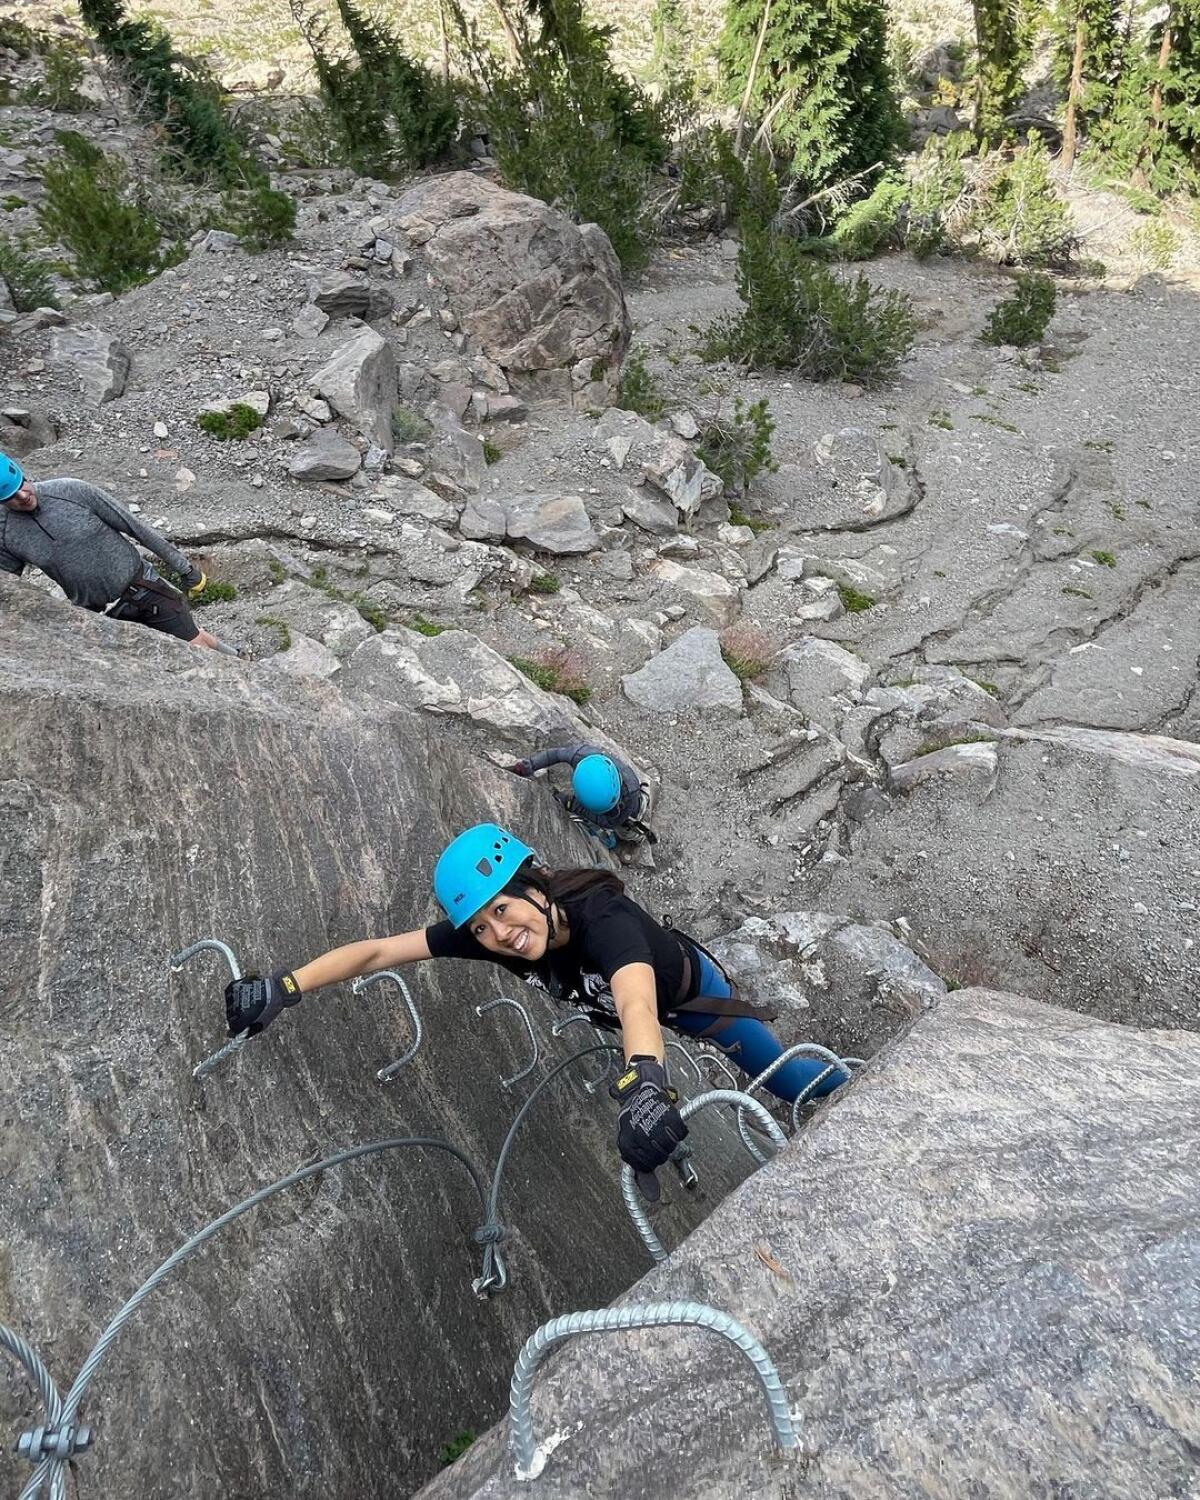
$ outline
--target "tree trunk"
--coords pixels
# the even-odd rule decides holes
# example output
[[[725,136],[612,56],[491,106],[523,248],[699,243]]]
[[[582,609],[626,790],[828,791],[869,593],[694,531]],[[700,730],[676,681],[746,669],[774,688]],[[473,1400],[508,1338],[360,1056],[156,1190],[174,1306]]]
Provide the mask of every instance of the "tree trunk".
[[[1083,70],[1086,30],[1081,8],[1077,15],[1072,63],[1062,141],[1061,158],[1063,166],[1068,173],[1072,171],[1077,149],[1077,118],[1083,85]]]
[[[1157,64],[1158,72],[1152,89],[1151,100],[1151,114],[1156,132],[1164,128],[1162,119],[1163,105],[1163,87],[1162,80],[1170,58],[1173,46],[1172,17],[1169,12],[1164,27]]]
[[[508,43],[513,62],[520,62],[523,54],[520,41],[502,0],[493,0],[494,7],[498,15]]]
[[[735,153],[741,150],[745,119],[752,93],[753,87],[765,40],[771,10],[772,0],[765,0],[763,13],[755,48],[737,118],[734,142]]]
[[[451,62],[445,0],[439,0],[438,8],[440,45],[440,70],[443,83],[448,85],[450,80]]]

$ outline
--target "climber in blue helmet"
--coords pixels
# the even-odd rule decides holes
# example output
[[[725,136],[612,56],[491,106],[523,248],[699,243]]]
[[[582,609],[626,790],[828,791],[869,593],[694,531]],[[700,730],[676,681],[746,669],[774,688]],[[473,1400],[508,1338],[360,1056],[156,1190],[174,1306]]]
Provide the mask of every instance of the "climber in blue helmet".
[[[657,843],[657,837],[649,826],[651,803],[650,788],[628,763],[590,743],[578,742],[543,750],[517,762],[509,768],[516,776],[529,777],[558,765],[571,766],[571,792],[558,795],[571,817],[610,850],[616,849],[618,844]]]
[[[204,589],[206,574],[167,540],[99,487],[80,479],[64,477],[31,482],[14,459],[0,452],[0,571],[20,576],[27,565],[38,568],[60,586],[71,603],[116,619],[136,622],[195,645],[237,655],[237,651],[197,625],[189,605]],[[170,585],[132,543],[137,542],[179,575],[187,595]]]
[[[663,1027],[712,1042],[745,1074],[756,1077],[784,1050],[766,1023],[774,1014],[749,1004],[712,956],[685,934],[661,924],[628,896],[615,873],[594,869],[546,869],[528,845],[495,824],[484,823],[467,830],[450,843],[437,861],[432,884],[445,919],[398,935],[341,946],[295,969],[233,981],[224,991],[229,1034],[257,1033],[310,992],[379,970],[439,957],[489,961],[547,990],[556,1000],[586,1009],[596,1024],[620,1031],[627,1067],[610,1091],[619,1102],[618,1147],[622,1158],[636,1170],[646,1196],[658,1196],[652,1176],[687,1134],[665,1071]],[[794,1100],[827,1070],[825,1063],[799,1057],[784,1064],[765,1085],[779,1098]],[[846,1081],[846,1073],[836,1069],[812,1092],[819,1097]]]

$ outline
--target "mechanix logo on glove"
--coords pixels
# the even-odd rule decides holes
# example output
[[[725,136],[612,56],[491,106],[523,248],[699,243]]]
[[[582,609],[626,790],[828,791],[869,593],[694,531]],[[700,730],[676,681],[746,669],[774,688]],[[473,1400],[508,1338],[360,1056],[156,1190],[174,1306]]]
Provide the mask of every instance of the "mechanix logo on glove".
[[[652,1172],[665,1163],[688,1132],[676,1106],[679,1094],[668,1085],[665,1067],[654,1058],[634,1056],[627,1071],[610,1087],[610,1095],[622,1103],[618,1124],[618,1149],[624,1161],[639,1172]]]

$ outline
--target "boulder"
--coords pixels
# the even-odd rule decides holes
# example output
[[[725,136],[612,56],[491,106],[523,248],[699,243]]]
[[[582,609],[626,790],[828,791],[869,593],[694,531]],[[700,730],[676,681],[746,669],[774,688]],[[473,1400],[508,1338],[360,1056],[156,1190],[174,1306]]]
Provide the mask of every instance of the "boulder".
[[[574,1338],[544,1363],[536,1379],[532,1418],[543,1461],[535,1485],[516,1479],[505,1427],[495,1428],[421,1493],[420,1500],[572,1500],[579,1496],[857,1500],[967,1496],[1001,1500],[1068,1495],[1093,1500],[1144,1493],[1184,1500],[1195,1486],[1195,1371],[1200,1361],[1200,1296],[1194,1270],[1200,1223],[1200,1038],[1186,1033],[1125,1030],[997,991],[973,989],[946,997],[870,1065],[862,1079],[831,1099],[795,1141],[683,1240],[659,1216],[654,1229],[673,1252],[628,1292],[622,1304],[693,1300],[725,1311],[754,1333],[774,1362],[799,1431],[800,1455],[789,1460],[772,1445],[762,1391],[747,1363],[711,1336],[679,1329]],[[701,1173],[723,1147],[695,1130],[695,1165]]]
[[[417,707],[429,713],[466,718],[512,745],[527,747],[535,737],[593,737],[573,712],[569,700],[543,690],[479,638],[463,630],[448,630],[431,638],[403,628],[393,628],[373,637],[355,651],[346,668],[347,687],[376,701]]]
[[[720,575],[704,569],[686,566],[668,559],[660,559],[651,566],[649,573],[663,585],[668,593],[676,596],[685,595],[696,603],[707,620],[719,629],[729,626],[737,618],[740,596],[738,588]]]
[[[968,741],[925,752],[912,760],[893,766],[890,777],[890,785],[897,791],[906,792],[924,781],[942,780],[948,777],[979,779],[989,788],[994,782],[997,768],[997,752],[995,743],[984,741]]]
[[[646,489],[628,490],[627,496],[622,502],[622,511],[625,518],[641,529],[654,535],[667,536],[674,534],[679,522],[679,515],[673,505]]]
[[[351,478],[361,468],[362,456],[357,447],[332,429],[321,428],[294,448],[288,466],[288,473],[292,478],[308,481],[339,481]]]
[[[772,487],[791,504],[803,506],[807,526],[813,530],[844,531],[863,530],[906,514],[915,507],[920,494],[911,442],[902,444],[903,451],[888,455],[874,435],[859,427],[848,427],[824,434],[814,445],[811,469],[782,465],[776,473]]]
[[[459,322],[510,381],[536,398],[564,394],[582,407],[603,404],[614,397],[631,327],[624,300],[619,266],[606,235],[595,225],[578,226],[541,201],[508,191],[474,173],[457,172],[420,181],[401,196],[397,206],[398,222],[421,251],[446,289]],[[555,378],[548,388],[542,378],[549,373]]]
[[[102,1327],[147,1275],[195,1230],[268,1182],[345,1146],[405,1135],[443,1138],[469,1153],[487,1183],[520,1098],[500,1086],[526,1055],[524,1034],[472,1009],[497,994],[497,974],[484,964],[426,963],[408,977],[426,1034],[402,1081],[384,1089],[374,1073],[411,1045],[412,1025],[388,981],[362,998],[337,985],[304,1003],[202,1081],[191,1069],[224,1041],[222,959],[205,953],[172,975],[168,958],[201,936],[226,940],[247,969],[293,965],[337,944],[434,920],[428,878],[441,847],[484,814],[518,828],[551,865],[584,864],[588,850],[549,796],[463,751],[461,730],[376,699],[358,706],[331,682],[202,652],[48,598],[23,580],[0,575],[0,834],[4,883],[3,1066],[21,1086],[6,1088],[0,1147],[0,1316],[40,1350],[64,1393]],[[474,1296],[483,1211],[466,1172],[446,1151],[399,1149],[316,1176],[243,1217],[176,1270],[122,1330],[83,1408],[97,1440],[81,1460],[96,1496],[285,1495],[301,1500],[411,1493],[438,1470],[443,1444],[503,1413],[515,1344],[562,1307],[603,1305],[640,1273],[644,1261],[614,1185],[613,1108],[566,1077],[518,1135],[500,1199],[510,1285],[495,1303]],[[32,1471],[12,1450],[17,1433],[45,1420],[19,1369],[0,1352],[0,1493],[16,1495]],[[562,1061],[579,1042],[549,1035],[561,1008],[506,980],[525,1002],[545,1055]],[[717,1194],[745,1168],[733,1156],[705,1179]],[[362,1401],[364,1390],[387,1391],[384,1406]],[[231,1423],[231,1398],[249,1417]]]
[[[475,496],[470,499],[459,523],[463,535],[475,540],[504,541],[525,541],[536,550],[562,555],[585,553],[598,547],[599,542],[584,504],[577,494],[535,494],[516,492],[506,495]]]
[[[946,985],[887,923],[861,924],[822,911],[798,911],[748,919],[735,930],[708,943],[748,996],[780,1014],[775,1030],[789,1045],[801,1041],[816,1041],[843,1056],[871,1056],[946,993]]]
[[[810,720],[828,724],[836,721],[840,713],[856,698],[870,678],[871,670],[863,660],[835,643],[814,637],[806,637],[782,649],[773,659],[766,680],[768,690],[794,705]]]
[[[356,648],[375,634],[373,627],[365,620],[354,605],[334,598],[298,580],[288,580],[272,589],[264,604],[266,612],[289,627],[295,640],[299,637],[310,638],[330,650],[338,660],[349,656]]]
[[[659,713],[678,713],[696,709],[740,715],[742,711],[742,686],[722,656],[719,637],[713,629],[697,626],[687,631],[663,651],[649,660],[639,671],[622,677],[621,684],[625,696],[642,708]]]
[[[40,448],[49,446],[56,442],[58,437],[58,420],[46,409],[10,406],[0,410],[0,450],[14,457],[24,457]]]
[[[389,344],[371,328],[363,327],[339,349],[330,361],[311,377],[309,383],[334,409],[363,435],[389,453],[393,449],[392,414],[397,398],[397,375],[395,359]]]
[[[51,359],[70,365],[80,381],[85,397],[89,404],[96,407],[118,398],[124,393],[131,366],[131,354],[117,337],[91,325],[82,324],[53,330],[51,336]]]
[[[331,678],[341,670],[341,662],[337,654],[324,644],[305,635],[293,633],[288,648],[269,657],[263,664],[263,670],[285,673],[289,675],[303,677]]]

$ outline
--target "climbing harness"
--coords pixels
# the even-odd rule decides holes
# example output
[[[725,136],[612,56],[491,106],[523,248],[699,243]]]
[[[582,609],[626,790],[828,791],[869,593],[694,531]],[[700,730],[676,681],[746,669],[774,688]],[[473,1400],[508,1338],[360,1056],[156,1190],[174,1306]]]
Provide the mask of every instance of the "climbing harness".
[[[529,1061],[524,1068],[509,1078],[501,1078],[501,1087],[506,1090],[533,1071],[540,1058],[539,1046],[527,1011],[520,1003],[509,998],[501,996],[475,1007],[476,1016],[481,1017],[487,1012],[498,1007],[508,1007],[518,1012],[523,1023],[531,1045],[532,1053]]]
[[[550,1320],[537,1329],[524,1344],[515,1362],[510,1388],[509,1436],[518,1479],[536,1479],[546,1458],[534,1445],[531,1409],[533,1379],[541,1359],[553,1345],[580,1334],[660,1327],[696,1327],[716,1333],[734,1344],[754,1368],[767,1402],[769,1418],[777,1445],[786,1452],[793,1452],[800,1447],[785,1391],[775,1366],[761,1343],[730,1315],[705,1304],[688,1301],[628,1305],[620,1307],[573,1313]]]
[[[760,1122],[770,1139],[779,1147],[786,1145],[787,1139],[779,1125],[761,1103],[738,1091],[718,1089],[694,1097],[681,1104],[679,1113],[685,1121],[701,1110],[717,1104],[732,1105],[753,1114]],[[631,1166],[623,1164],[621,1174],[621,1188],[627,1211],[646,1247],[656,1262],[667,1259],[667,1253],[651,1226],[636,1189],[636,1174]]]
[[[411,1061],[420,1047],[423,1037],[422,1023],[405,980],[396,970],[385,969],[355,979],[352,985],[352,992],[357,996],[379,982],[389,980],[397,985],[414,1026],[414,1039],[407,1051],[377,1072],[376,1077],[380,1082],[388,1082],[394,1079],[401,1068]]]

